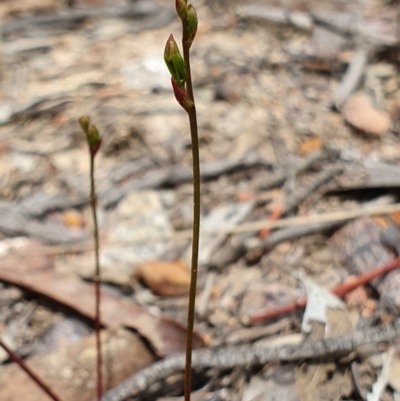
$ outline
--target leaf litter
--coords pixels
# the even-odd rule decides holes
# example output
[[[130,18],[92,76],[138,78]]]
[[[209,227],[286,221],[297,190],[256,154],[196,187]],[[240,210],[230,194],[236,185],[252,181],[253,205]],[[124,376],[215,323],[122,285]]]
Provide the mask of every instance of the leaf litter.
[[[106,138],[97,173],[100,192],[101,231],[105,283],[103,292],[105,337],[118,340],[121,327],[132,328],[137,334],[122,332],[131,345],[114,353],[121,366],[128,366],[132,358],[138,360],[137,372],[155,359],[183,350],[187,276],[177,266],[185,257],[189,239],[156,241],[148,238],[173,235],[191,226],[190,153],[186,124],[173,99],[159,63],[165,38],[177,27],[170,1],[128,4],[122,1],[77,0],[72,10],[61,2],[48,0],[33,2],[1,2],[0,14],[4,16],[0,68],[0,194],[2,198],[0,229],[5,250],[9,248],[8,238],[24,236],[23,247],[3,256],[1,269],[0,330],[7,337],[10,332],[20,354],[28,356],[38,338],[49,344],[47,333],[71,316],[89,325],[93,315],[90,221],[87,217],[87,162],[76,121],[81,114],[90,114]],[[192,62],[199,113],[203,175],[203,215],[209,232],[267,219],[278,205],[271,204],[270,187],[285,204],[279,215],[283,218],[355,209],[389,195],[389,205],[398,202],[398,174],[395,157],[387,151],[397,147],[397,111],[399,78],[393,57],[396,21],[393,5],[373,0],[360,4],[301,1],[292,4],[220,1],[203,1],[198,7],[202,25]],[[261,241],[256,231],[203,238],[204,250],[198,294],[203,297],[196,324],[199,345],[224,347],[231,343],[251,344],[292,335],[297,342],[302,320],[297,312],[275,322],[247,328],[242,318],[247,314],[283,307],[304,293],[297,276],[299,270],[322,287],[331,288],[351,276],[362,274],[395,258],[396,248],[380,242],[381,233],[389,223],[398,228],[395,215],[381,219],[342,220],[330,225],[274,229]],[[365,399],[374,382],[359,376],[352,386],[354,360],[335,357],[328,361],[310,360],[288,365],[276,364],[218,371],[203,389],[204,396],[225,399],[267,399],[273,394],[300,399]],[[350,322],[346,334],[398,317],[397,270],[365,287],[360,304],[345,298],[350,318],[342,308],[326,312],[322,323],[310,318],[312,342],[332,327],[334,337],[344,333],[343,321]],[[30,357],[37,366],[46,366],[52,358],[65,366],[64,374],[79,381],[88,376],[76,367],[67,368],[78,353],[89,349],[85,339],[73,343],[74,334],[68,334],[53,350]],[[18,395],[22,374],[12,364],[1,366],[0,380],[16,375],[0,392],[0,398],[12,396],[29,401],[35,390]],[[171,390],[145,390],[141,399],[180,395],[179,378]],[[354,96],[361,96],[380,121],[364,118],[365,107],[345,108]],[[298,172],[312,148],[321,153]],[[85,392],[80,389],[70,399],[90,399],[90,388]],[[108,384],[110,389],[136,371],[132,369]],[[393,385],[385,390],[385,399],[395,399],[393,378]],[[380,367],[370,366],[375,381]],[[248,256],[251,249],[258,249],[257,258]],[[254,194],[249,203],[240,194]],[[368,356],[355,352],[363,363]],[[123,356],[125,348],[137,354]]]

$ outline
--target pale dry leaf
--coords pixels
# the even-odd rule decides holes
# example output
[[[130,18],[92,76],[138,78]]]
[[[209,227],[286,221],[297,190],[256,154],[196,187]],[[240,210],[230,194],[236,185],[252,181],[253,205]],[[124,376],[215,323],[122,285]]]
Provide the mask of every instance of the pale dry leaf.
[[[329,323],[327,317],[327,309],[340,309],[345,310],[346,308],[345,304],[337,297],[327,290],[322,288],[309,278],[302,278],[303,283],[306,288],[307,294],[307,303],[302,322],[302,331],[308,333],[312,330],[311,322],[319,322],[326,325],[326,332],[329,331]]]

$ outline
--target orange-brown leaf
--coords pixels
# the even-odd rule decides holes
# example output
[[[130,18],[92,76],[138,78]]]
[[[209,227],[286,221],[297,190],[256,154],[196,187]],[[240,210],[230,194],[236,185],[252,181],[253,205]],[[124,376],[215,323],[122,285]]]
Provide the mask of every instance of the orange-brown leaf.
[[[179,296],[187,294],[189,290],[190,278],[189,270],[187,265],[184,261],[166,262],[155,260],[157,261],[150,261],[137,266],[134,273],[136,278],[143,280],[154,294],[164,296]]]

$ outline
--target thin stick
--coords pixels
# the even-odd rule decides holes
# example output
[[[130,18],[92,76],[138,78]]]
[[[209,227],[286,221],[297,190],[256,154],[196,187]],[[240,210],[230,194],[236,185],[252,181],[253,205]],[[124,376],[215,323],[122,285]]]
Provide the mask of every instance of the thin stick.
[[[0,345],[6,352],[12,361],[16,363],[48,396],[54,401],[62,401],[60,397],[54,393],[54,392],[23,360],[0,339]]]

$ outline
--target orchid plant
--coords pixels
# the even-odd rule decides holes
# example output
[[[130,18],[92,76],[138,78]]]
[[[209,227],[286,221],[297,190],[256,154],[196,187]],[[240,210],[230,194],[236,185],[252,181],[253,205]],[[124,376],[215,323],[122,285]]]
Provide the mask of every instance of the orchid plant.
[[[191,370],[192,348],[197,280],[199,246],[200,224],[200,169],[199,146],[197,116],[191,75],[190,56],[190,49],[197,32],[198,20],[195,8],[191,5],[187,5],[187,0],[176,0],[175,3],[177,13],[182,22],[182,47],[183,57],[181,54],[178,46],[172,34],[169,37],[166,43],[164,57],[167,66],[171,74],[171,81],[174,94],[177,101],[186,112],[188,116],[190,128],[192,148],[193,176],[193,195],[194,193],[193,214],[192,254],[191,267],[191,274],[188,309],[187,326],[186,355],[184,395],[186,401],[190,401],[191,387]]]

